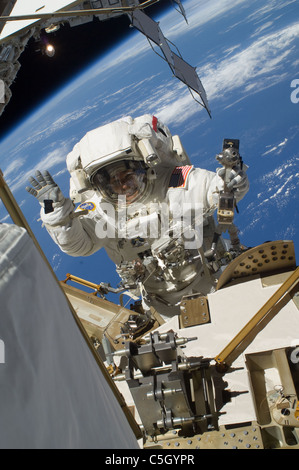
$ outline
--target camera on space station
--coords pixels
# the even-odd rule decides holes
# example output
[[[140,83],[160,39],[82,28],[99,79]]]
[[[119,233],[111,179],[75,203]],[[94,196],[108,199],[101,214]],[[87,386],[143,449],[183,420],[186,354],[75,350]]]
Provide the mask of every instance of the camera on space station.
[[[222,152],[215,157],[221,163],[225,170],[224,177],[224,188],[221,192],[220,190],[217,217],[218,223],[228,225],[232,225],[234,218],[234,212],[236,208],[236,202],[233,190],[229,189],[229,183],[228,176],[232,168],[240,164],[242,165],[242,159],[239,153],[239,147],[240,143],[239,139],[224,139],[223,141]]]

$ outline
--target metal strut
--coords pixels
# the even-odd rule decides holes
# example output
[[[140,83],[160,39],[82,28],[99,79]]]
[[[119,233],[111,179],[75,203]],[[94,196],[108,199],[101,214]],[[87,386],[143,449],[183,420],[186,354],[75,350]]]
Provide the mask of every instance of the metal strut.
[[[233,352],[235,352],[259,323],[267,317],[273,311],[274,307],[277,307],[279,302],[282,301],[292,288],[294,288],[299,281],[299,266],[261,308],[255,315],[241,330],[221,352],[214,358],[219,369],[224,371],[229,367],[230,363],[229,359]]]

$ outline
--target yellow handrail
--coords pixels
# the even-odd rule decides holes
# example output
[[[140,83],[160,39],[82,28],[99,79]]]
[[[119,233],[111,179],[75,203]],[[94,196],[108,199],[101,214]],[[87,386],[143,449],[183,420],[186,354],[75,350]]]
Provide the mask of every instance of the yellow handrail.
[[[228,367],[229,363],[229,358],[232,354],[243,342],[254,329],[273,309],[298,282],[299,280],[299,266],[289,277],[268,300],[260,309],[255,315],[240,331],[220,353],[214,359],[216,362],[219,369],[223,368],[224,369]]]

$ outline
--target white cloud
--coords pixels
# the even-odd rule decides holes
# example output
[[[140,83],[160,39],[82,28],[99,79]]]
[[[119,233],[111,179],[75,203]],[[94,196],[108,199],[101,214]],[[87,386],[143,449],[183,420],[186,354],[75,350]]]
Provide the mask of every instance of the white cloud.
[[[294,51],[293,45],[295,40],[299,37],[299,24],[295,23],[286,27],[271,33],[261,35],[263,31],[271,28],[271,22],[269,21],[256,29],[259,33],[259,39],[252,37],[252,42],[241,50],[242,44],[237,44],[225,49],[220,59],[213,56],[213,60],[198,68],[198,74],[206,90],[210,105],[215,100],[227,101],[228,94],[235,91],[235,100],[229,102],[228,106],[232,106],[243,99],[251,95],[262,91],[279,83],[287,78],[286,62]],[[149,108],[155,105],[156,112],[166,123],[182,122],[197,114],[200,108],[192,99],[187,89],[180,86],[180,82],[165,81],[146,102]],[[184,22],[178,24],[173,19],[174,12],[165,16],[165,31],[162,17],[160,25],[166,37],[178,35],[197,29],[202,25],[217,18],[224,13],[228,14],[231,8],[245,7],[247,2],[239,0],[232,2],[220,1],[206,2],[194,0],[186,3],[185,8],[190,14],[190,23],[188,27]],[[249,20],[258,22],[268,13],[275,9],[280,10],[285,5],[279,0],[272,0],[270,9],[260,8]],[[143,107],[143,102],[134,109],[138,110]],[[174,26],[170,26],[171,22]]]
[[[177,21],[177,13],[174,11],[161,18],[160,25],[164,35],[169,39],[173,40],[175,38],[183,34],[190,34],[191,30],[196,30],[201,26],[227,14],[232,10],[239,8],[242,4],[246,6],[246,0],[216,0],[212,1],[200,0],[190,0],[183,5],[186,11],[188,22],[188,26],[182,19],[181,23]]]
[[[170,125],[174,123],[178,124],[178,125],[189,119],[193,115],[198,113],[199,108],[197,103],[194,101],[189,93],[184,91],[180,93],[179,98],[173,99],[168,103],[164,103],[157,106],[157,113],[160,119]],[[175,94],[175,92],[172,93]]]
[[[29,176],[34,176],[36,170],[50,170],[54,168],[58,165],[63,163],[65,164],[67,154],[70,150],[69,145],[67,142],[57,148],[49,152],[45,156],[41,156],[41,159],[28,169],[21,171],[16,172],[12,177],[6,178],[8,184],[12,192],[22,189],[30,185],[28,181]]]
[[[62,260],[62,258],[60,254],[59,253],[55,253],[52,258],[51,264],[53,267],[54,272],[56,272],[61,264]]]
[[[283,9],[288,7],[288,6],[297,2],[297,0],[268,0],[268,1],[261,4],[262,5],[249,15],[248,14],[247,20],[249,21],[253,21],[256,23],[263,21],[264,23],[266,16],[275,11],[279,12]],[[262,3],[260,1],[259,0],[258,4]]]
[[[43,126],[37,129],[30,135],[28,137],[26,141],[22,143],[22,148],[25,148],[27,146],[31,146],[36,143],[47,138],[56,132],[63,129],[75,121],[81,119],[92,111],[92,109],[96,108],[96,105],[87,105],[83,107],[75,109],[60,116],[53,122],[52,121],[44,123]]]
[[[286,137],[283,141],[276,145],[272,147],[261,155],[264,156],[274,152],[277,151],[277,154],[279,154],[288,141],[288,140]]]
[[[271,201],[281,208],[285,206],[290,198],[296,195],[299,181],[299,173],[294,173],[292,169],[298,167],[298,157],[293,157],[293,158],[284,163],[272,171],[268,173],[261,178],[261,187],[265,188],[262,193],[261,202],[256,205],[256,210],[266,205]]]
[[[202,67],[200,72],[208,95],[212,99],[223,97],[228,92],[238,88],[244,89],[246,93],[254,93],[270,86],[271,82],[276,84],[279,79],[285,79],[285,74],[276,75],[276,80],[272,81],[272,75],[282,70],[284,71],[283,65],[286,59],[292,53],[292,44],[299,36],[299,22],[287,27],[272,34],[265,35],[231,57],[224,60],[217,64],[209,63]]]
[[[232,54],[236,49],[240,48],[241,44],[237,44],[233,46],[232,46],[227,49],[223,51],[223,55],[227,56]]]
[[[273,25],[273,22],[271,21],[269,21],[265,23],[256,29],[256,30],[252,35],[252,37],[257,36],[259,36],[261,32],[265,30],[266,29],[267,29]]]
[[[11,174],[15,174],[14,175],[19,172],[20,168],[23,166],[26,161],[25,158],[20,157],[12,160],[10,158],[10,162],[7,167],[3,169],[3,173],[5,178],[7,179]]]
[[[8,213],[7,215],[0,219],[0,223],[4,223],[10,219],[10,215]]]
[[[61,163],[65,163],[66,159],[66,155],[68,152],[65,146],[58,148],[48,153],[36,166],[36,167],[40,165],[41,163],[43,164],[43,168],[48,169],[50,169],[57,166],[57,165]]]
[[[296,23],[273,33],[267,34],[249,44],[246,48],[233,54],[234,50],[240,47],[239,45],[227,51],[231,55],[220,60],[207,63],[200,69],[199,73],[210,103],[216,100],[228,101],[228,94],[235,91],[236,100],[230,102],[228,106],[232,106],[243,99],[277,84],[286,79],[285,62],[293,51],[292,44],[299,36],[299,23]],[[182,122],[197,114],[199,110],[198,104],[193,101],[187,89],[179,82],[170,81],[162,84],[146,102],[156,104],[156,112],[162,120],[168,123],[177,122]]]
[[[247,206],[246,211],[250,223],[246,225],[242,231],[242,234],[255,228],[258,223],[260,227],[265,224],[273,212],[273,206],[276,213],[277,214],[286,212],[286,208],[289,208],[292,201],[298,199],[298,195],[299,173],[293,170],[298,167],[299,157],[295,156],[259,178],[255,183],[260,191],[257,195],[256,199]],[[283,231],[279,237],[286,238],[287,236],[291,239],[295,232],[290,225],[289,230],[283,227]],[[274,224],[276,233],[275,236],[278,236],[279,224]]]
[[[87,115],[97,106],[95,105],[87,105],[82,108],[74,109],[73,111],[62,114],[54,120],[52,118],[48,118],[48,110],[45,105],[42,109],[42,112],[40,111],[26,122],[25,127],[22,129],[22,139],[20,140],[17,133],[16,136],[19,141],[15,142],[13,146],[9,145],[9,151],[8,149],[9,158],[12,162],[7,168],[5,172],[6,176],[13,173],[14,167],[21,166],[30,160],[30,156],[19,157],[19,155],[25,155],[29,147],[31,154],[33,145],[43,142],[53,134],[63,129]],[[78,138],[75,135],[71,140],[73,143]],[[8,136],[8,142],[10,143],[11,136]],[[57,147],[57,142],[52,143]],[[5,147],[5,141],[1,143]],[[30,131],[26,132],[28,128]]]
[[[282,146],[286,145],[286,144],[288,140],[286,137],[282,142],[278,144],[278,147],[282,147]]]

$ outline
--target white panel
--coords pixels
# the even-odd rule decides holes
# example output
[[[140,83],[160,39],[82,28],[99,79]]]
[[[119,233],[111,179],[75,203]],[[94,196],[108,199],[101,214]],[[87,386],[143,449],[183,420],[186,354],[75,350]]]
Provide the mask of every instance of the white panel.
[[[1,418],[0,435],[0,449],[44,449],[69,448],[73,449],[98,448],[104,449],[139,448],[135,437],[122,410],[80,331],[77,325],[64,295],[32,241],[24,229],[10,224],[0,224],[0,414]]]
[[[9,16],[29,15],[37,13],[51,13],[63,9],[69,9],[73,6],[79,3],[82,3],[82,0],[78,1],[60,0],[18,0]],[[20,20],[7,22],[2,31],[0,37],[0,41],[17,32],[37,22],[39,20],[34,20]]]

